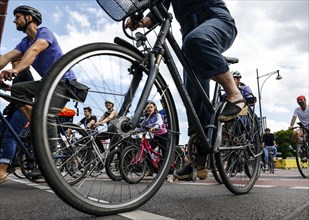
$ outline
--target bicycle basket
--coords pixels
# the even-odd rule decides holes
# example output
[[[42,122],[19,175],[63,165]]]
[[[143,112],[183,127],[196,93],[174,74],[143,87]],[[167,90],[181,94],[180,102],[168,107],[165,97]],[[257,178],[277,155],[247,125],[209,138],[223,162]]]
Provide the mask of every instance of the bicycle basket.
[[[120,21],[132,15],[136,12],[145,10],[148,6],[148,4],[149,0],[97,0],[98,3],[101,7],[112,19],[116,21]]]

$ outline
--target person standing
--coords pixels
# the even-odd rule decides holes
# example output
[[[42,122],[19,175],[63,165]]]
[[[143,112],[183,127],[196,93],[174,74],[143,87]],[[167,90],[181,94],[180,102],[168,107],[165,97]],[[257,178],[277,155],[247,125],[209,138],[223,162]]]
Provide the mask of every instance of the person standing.
[[[300,123],[304,126],[307,131],[308,135],[309,133],[309,105],[307,105],[306,98],[306,97],[302,95],[297,97],[297,102],[299,106],[300,107],[295,108],[290,124],[289,129],[293,129],[293,127],[295,123],[297,118],[299,119]],[[303,135],[302,129],[296,129],[294,133],[294,138],[296,142],[297,143],[301,143],[301,138],[304,134]]]

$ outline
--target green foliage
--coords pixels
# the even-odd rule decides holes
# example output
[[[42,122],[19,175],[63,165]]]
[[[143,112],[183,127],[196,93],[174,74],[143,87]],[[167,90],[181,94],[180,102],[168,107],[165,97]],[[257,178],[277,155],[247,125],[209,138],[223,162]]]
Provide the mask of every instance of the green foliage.
[[[294,156],[294,152],[293,151],[296,147],[296,143],[293,136],[293,131],[291,130],[281,130],[279,131],[274,133],[275,137],[275,140],[277,144],[277,150],[282,153],[282,158],[285,159],[288,157]],[[290,148],[290,146],[293,146],[293,149]]]

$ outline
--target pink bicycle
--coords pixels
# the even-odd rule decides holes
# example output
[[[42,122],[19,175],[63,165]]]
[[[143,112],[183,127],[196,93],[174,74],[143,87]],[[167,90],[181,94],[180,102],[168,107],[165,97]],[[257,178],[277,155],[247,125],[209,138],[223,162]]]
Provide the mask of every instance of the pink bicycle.
[[[158,172],[161,168],[162,161],[164,157],[164,152],[161,150],[166,148],[162,146],[168,135],[154,136],[150,131],[144,132],[132,135],[132,144],[125,149],[122,154],[121,160],[120,171],[122,177],[127,183],[134,184],[138,183],[142,180],[153,179]],[[172,163],[172,169],[174,166]]]

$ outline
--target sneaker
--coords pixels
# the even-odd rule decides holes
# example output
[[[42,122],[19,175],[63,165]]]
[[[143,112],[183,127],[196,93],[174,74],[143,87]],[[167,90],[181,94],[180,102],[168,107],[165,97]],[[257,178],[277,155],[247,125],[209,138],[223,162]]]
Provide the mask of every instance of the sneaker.
[[[265,166],[265,170],[269,170],[269,167],[267,163]]]
[[[188,164],[181,170],[177,170],[174,174],[174,178],[180,180],[191,180],[193,176],[193,168],[192,164]],[[207,178],[208,174],[208,169],[204,167],[202,168],[197,168],[197,177],[201,180],[205,180]]]
[[[172,183],[174,180],[174,176],[172,174],[168,174],[170,175],[167,175],[167,180],[166,181],[170,183]]]

